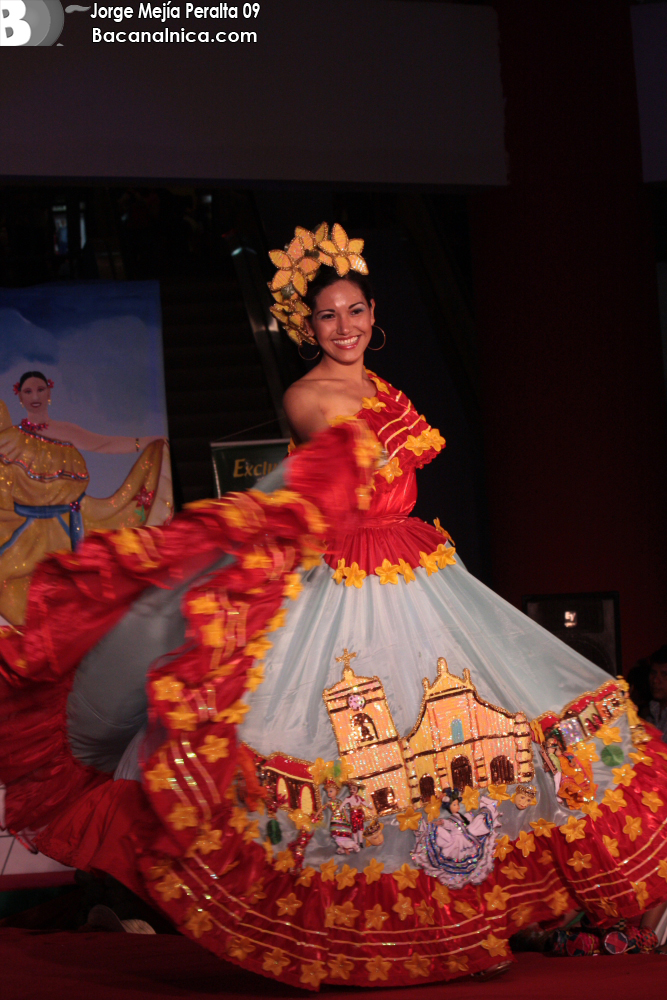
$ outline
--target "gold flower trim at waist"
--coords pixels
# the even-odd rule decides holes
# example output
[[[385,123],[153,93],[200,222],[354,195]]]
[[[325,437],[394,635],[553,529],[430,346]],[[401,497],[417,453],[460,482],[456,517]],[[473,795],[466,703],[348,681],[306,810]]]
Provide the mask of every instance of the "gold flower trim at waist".
[[[372,575],[379,577],[381,585],[392,584],[397,585],[399,576],[403,577],[405,584],[416,580],[415,569],[408,562],[401,558],[397,563],[393,563],[385,557],[381,565],[375,567]],[[456,549],[441,543],[431,554],[420,550],[420,558],[419,565],[424,568],[429,576],[448,566],[456,563],[455,555]],[[339,559],[333,577],[334,583],[339,584],[345,581],[345,586],[361,589],[364,581],[369,574],[359,567],[358,563],[354,560],[350,566],[346,565],[345,559]]]

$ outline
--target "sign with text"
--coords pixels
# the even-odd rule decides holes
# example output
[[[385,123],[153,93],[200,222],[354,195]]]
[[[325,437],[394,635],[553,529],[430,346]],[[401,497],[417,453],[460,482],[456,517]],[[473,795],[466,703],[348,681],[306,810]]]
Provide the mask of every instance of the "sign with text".
[[[217,496],[219,497],[230,491],[242,491],[253,488],[258,481],[274,469],[288,454],[289,439],[271,439],[267,440],[236,442],[211,442],[211,449]]]

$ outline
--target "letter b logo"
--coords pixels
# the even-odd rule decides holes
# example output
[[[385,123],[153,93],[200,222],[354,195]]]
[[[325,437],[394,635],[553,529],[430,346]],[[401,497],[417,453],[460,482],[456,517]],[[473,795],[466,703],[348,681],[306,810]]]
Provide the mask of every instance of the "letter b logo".
[[[64,12],[60,0],[0,0],[0,46],[44,46],[56,44],[64,25]]]

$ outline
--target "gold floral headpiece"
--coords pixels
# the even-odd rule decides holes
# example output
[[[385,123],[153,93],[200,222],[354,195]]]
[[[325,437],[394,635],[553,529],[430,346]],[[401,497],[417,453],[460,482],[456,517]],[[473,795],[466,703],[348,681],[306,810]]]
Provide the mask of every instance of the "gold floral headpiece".
[[[297,225],[293,240],[282,250],[274,250],[269,253],[271,261],[278,269],[268,286],[276,302],[271,308],[271,312],[285,328],[288,335],[298,346],[304,341],[314,344],[316,339],[309,333],[305,319],[312,312],[303,300],[309,283],[314,278],[322,264],[335,268],[337,274],[343,279],[352,269],[363,275],[369,274],[367,264],[361,255],[364,245],[364,239],[350,239],[341,225],[335,223],[329,234],[328,223],[323,223],[313,232]]]

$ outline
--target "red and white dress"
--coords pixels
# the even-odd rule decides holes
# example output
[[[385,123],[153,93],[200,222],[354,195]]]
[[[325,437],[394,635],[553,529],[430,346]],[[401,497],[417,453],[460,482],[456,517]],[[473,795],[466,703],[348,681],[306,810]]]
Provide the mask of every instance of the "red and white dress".
[[[446,532],[409,516],[416,498],[415,471],[442,451],[445,442],[400,392],[373,375],[377,392],[358,413],[297,450],[263,488],[193,505],[168,527],[92,535],[76,554],[58,553],[42,564],[32,584],[26,628],[0,638],[0,777],[7,785],[7,823],[39,830],[38,847],[62,863],[109,872],[165,912],[181,930],[218,954],[261,974],[314,990],[324,983],[391,986],[452,978],[489,967],[509,956],[508,936],[529,922],[553,920],[571,908],[585,908],[598,923],[612,924],[667,898],[667,766],[662,742],[640,725],[622,682],[612,679],[499,598],[464,569]],[[147,676],[148,721],[113,773],[84,764],[67,722],[68,697],[81,668],[144,595],[181,587],[186,641],[153,664]],[[330,816],[345,812],[358,829],[361,798],[365,829],[340,852]],[[447,837],[450,803],[458,795],[457,837]],[[324,785],[335,780],[339,806],[330,810]]]

